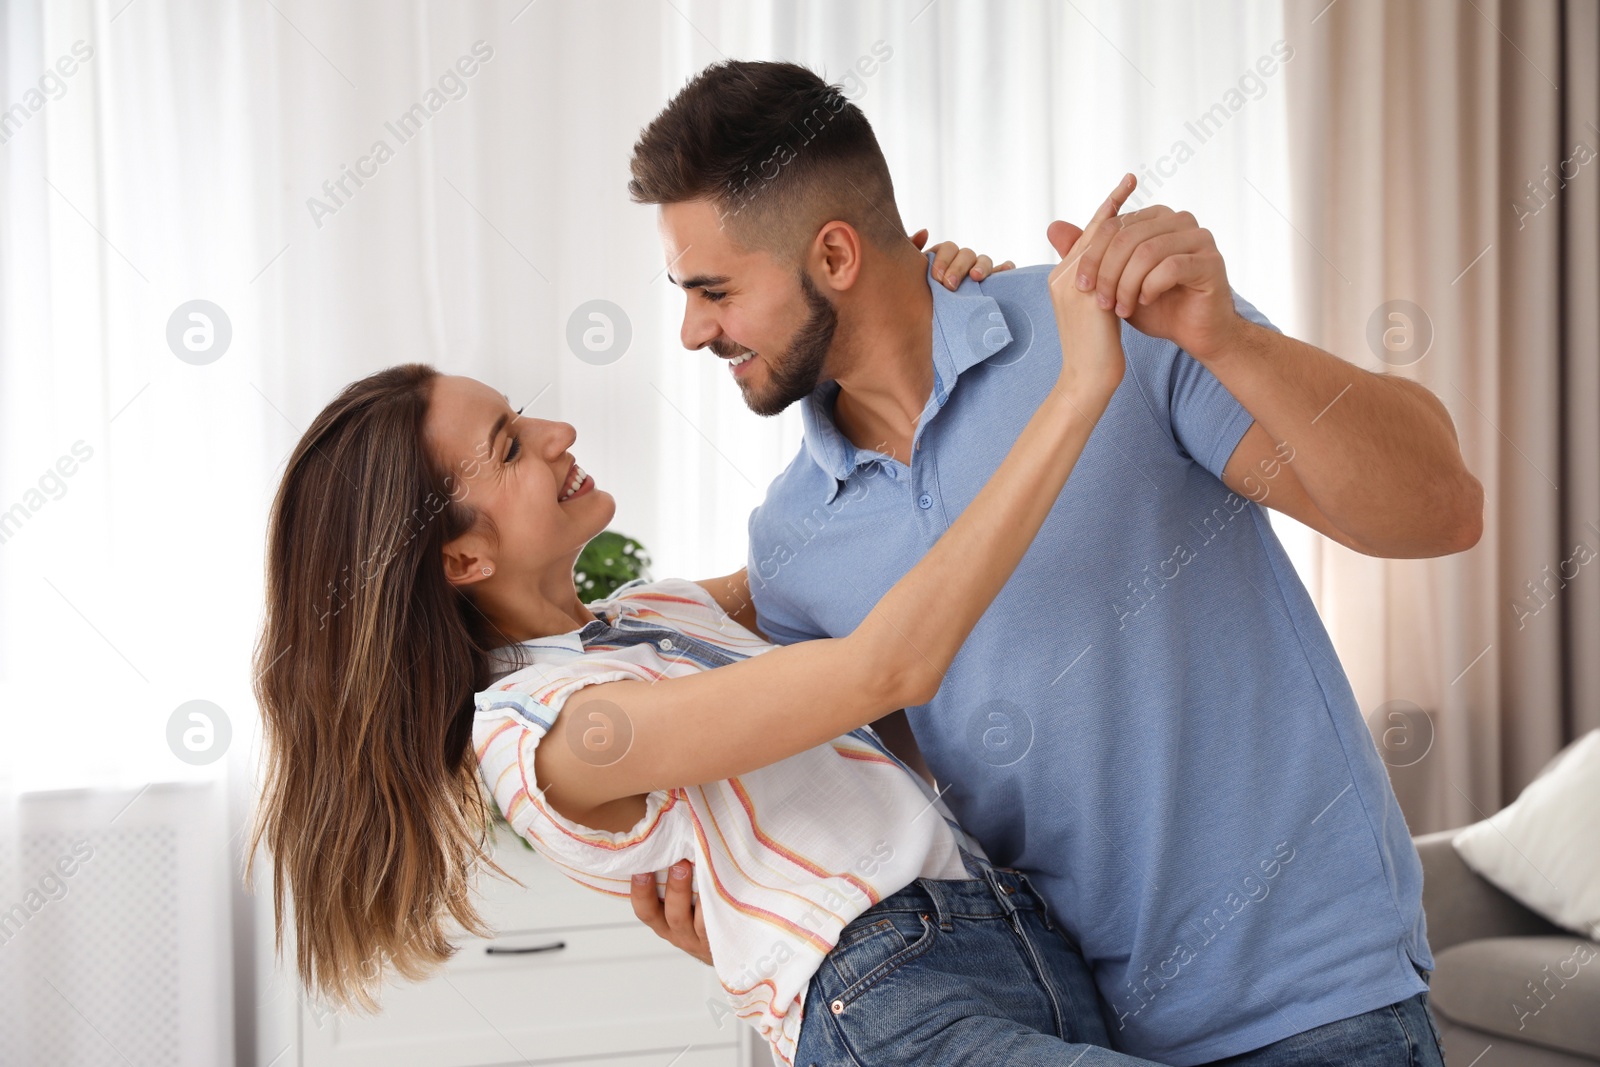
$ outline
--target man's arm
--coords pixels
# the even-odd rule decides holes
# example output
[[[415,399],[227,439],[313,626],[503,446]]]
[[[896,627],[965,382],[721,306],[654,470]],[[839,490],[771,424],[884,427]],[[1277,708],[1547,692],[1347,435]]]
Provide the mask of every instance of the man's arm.
[[[1079,289],[1095,289],[1102,307],[1113,308],[1143,334],[1170,339],[1205,366],[1255,420],[1228,463],[1223,479],[1234,491],[1278,509],[1359,552],[1388,558],[1437,556],[1469,549],[1482,536],[1482,486],[1466,469],[1448,412],[1427,389],[1406,379],[1367,372],[1331,354],[1244,319],[1235,310],[1223,260],[1209,231],[1198,227],[1193,215],[1156,205],[1107,221],[1077,264]],[[1281,466],[1264,499],[1247,479],[1276,460]]]
[[[750,596],[747,568],[742,568],[737,572],[718,578],[699,580],[695,582],[709,593],[727,615],[742,626],[759,636],[766,637],[757,627],[756,612]]]
[[[1235,492],[1284,513],[1357,552],[1391,558],[1420,558],[1464,551],[1477,543],[1482,531],[1483,492],[1480,484],[1465,468],[1449,413],[1427,389],[1407,379],[1364,371],[1320,349],[1238,317],[1236,338],[1202,361],[1256,421],[1228,460],[1222,479]]]
[[[922,778],[937,789],[937,785],[917,743],[904,709],[899,709],[875,721],[871,725],[879,738],[890,751]]]

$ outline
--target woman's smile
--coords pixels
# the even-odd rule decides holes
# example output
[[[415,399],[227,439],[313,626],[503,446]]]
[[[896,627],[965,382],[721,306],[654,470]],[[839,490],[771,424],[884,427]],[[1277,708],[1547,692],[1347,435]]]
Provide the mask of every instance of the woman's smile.
[[[587,494],[594,488],[594,480],[575,461],[569,469],[561,494],[558,498],[559,503],[564,504],[576,498]]]

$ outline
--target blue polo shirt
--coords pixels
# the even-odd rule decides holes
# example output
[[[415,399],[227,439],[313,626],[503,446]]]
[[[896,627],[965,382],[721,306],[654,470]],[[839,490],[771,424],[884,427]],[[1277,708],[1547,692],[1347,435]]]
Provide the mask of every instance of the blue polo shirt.
[[[1127,372],[1038,537],[954,661],[936,698],[907,716],[947,804],[996,864],[1023,868],[1079,944],[1095,975],[1115,1048],[1182,1067],[1233,1055],[1409,997],[1427,988],[1413,965],[1432,968],[1421,907],[1421,868],[1388,777],[1327,635],[1262,507],[1230,492],[1219,475],[1253,419],[1205,368],[1173,344],[1122,325]],[[910,466],[846,441],[831,418],[838,385],[828,381],[802,402],[805,442],[750,518],[749,579],[760,628],[778,643],[848,634],[976,496],[1058,376],[1062,356],[1043,265],[966,281],[955,294],[932,282],[934,387],[916,432]],[[1275,330],[1260,312],[1234,294],[1241,315]]]

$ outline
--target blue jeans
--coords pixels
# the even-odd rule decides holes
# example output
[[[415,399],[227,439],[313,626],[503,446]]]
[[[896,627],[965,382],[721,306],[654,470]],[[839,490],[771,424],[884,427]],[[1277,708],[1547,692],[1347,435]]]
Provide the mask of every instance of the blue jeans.
[[[1330,1063],[1345,1067],[1444,1067],[1439,1035],[1424,992],[1385,1007],[1316,1027],[1259,1049],[1212,1063],[1208,1067],[1319,1067]],[[1415,967],[1426,983],[1431,977],[1429,970]]]
[[[1045,904],[1019,871],[992,865],[963,851],[970,880],[918,879],[849,922],[808,987],[794,1067],[994,1064],[1075,1067],[1156,1067],[1151,1062],[1111,1051],[1095,984],[1077,946],[1049,917]]]

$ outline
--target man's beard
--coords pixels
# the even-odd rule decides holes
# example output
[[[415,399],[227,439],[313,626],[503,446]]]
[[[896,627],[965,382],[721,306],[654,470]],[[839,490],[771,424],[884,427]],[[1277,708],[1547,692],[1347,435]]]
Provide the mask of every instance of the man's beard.
[[[799,274],[800,289],[809,310],[809,316],[796,332],[787,349],[776,359],[763,354],[768,370],[768,384],[760,391],[740,383],[747,407],[759,416],[775,416],[795,402],[809,395],[817,386],[837,325],[837,311],[801,270]],[[731,356],[733,352],[716,351],[718,355]]]

